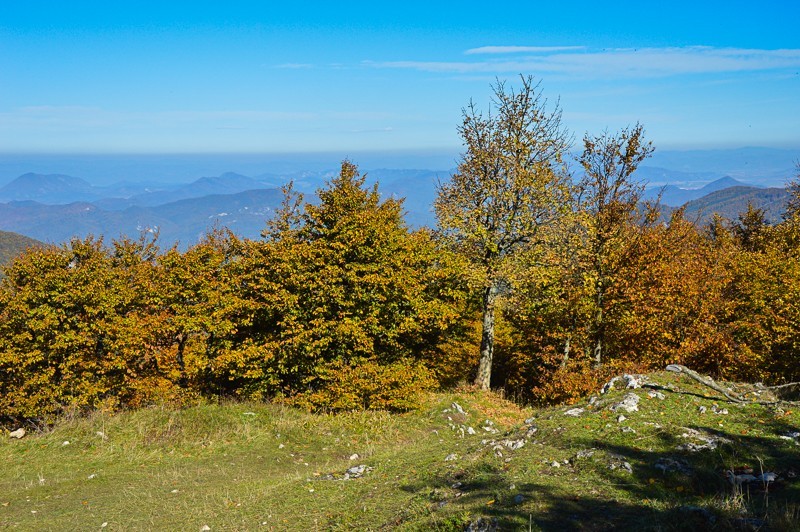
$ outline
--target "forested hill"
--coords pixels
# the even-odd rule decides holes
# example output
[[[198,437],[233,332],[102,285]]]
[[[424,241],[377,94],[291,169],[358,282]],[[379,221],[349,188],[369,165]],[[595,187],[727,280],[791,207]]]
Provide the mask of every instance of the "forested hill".
[[[45,245],[39,241],[14,232],[0,231],[0,265],[5,265],[14,257],[28,248]]]
[[[770,223],[776,223],[780,222],[785,211],[790,195],[784,188],[761,188],[745,186],[734,186],[710,193],[698,199],[686,203],[686,214],[689,219],[698,219],[702,223],[709,221],[715,213],[729,220],[734,220],[741,214],[747,211],[749,203],[756,208],[764,210],[765,219]]]

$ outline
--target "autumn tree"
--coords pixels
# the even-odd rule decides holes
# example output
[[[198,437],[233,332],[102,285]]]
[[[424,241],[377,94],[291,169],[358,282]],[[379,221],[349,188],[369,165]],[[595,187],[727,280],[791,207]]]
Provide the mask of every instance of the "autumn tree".
[[[651,155],[654,148],[650,142],[645,141],[643,127],[638,124],[631,128],[626,128],[614,135],[605,132],[598,136],[585,135],[584,140],[584,150],[579,160],[584,172],[579,185],[580,195],[578,210],[585,214],[586,250],[588,254],[588,272],[593,282],[594,315],[592,319],[592,356],[597,367],[602,364],[605,340],[605,316],[609,302],[606,297],[610,284],[615,282],[615,274],[626,259],[625,254],[632,249],[630,228],[637,224],[655,221],[657,213],[652,209],[647,212],[642,211],[644,184],[635,180],[633,175],[641,162]]]
[[[561,123],[561,112],[557,103],[550,111],[538,85],[531,77],[522,77],[519,89],[508,88],[502,81],[494,85],[493,111],[484,116],[472,102],[462,111],[463,119],[458,131],[466,148],[456,171],[447,182],[439,184],[435,207],[439,225],[482,275],[482,331],[479,365],[475,383],[483,389],[490,387],[494,342],[495,308],[498,297],[507,278],[506,271],[509,261],[522,249],[535,243],[541,228],[552,222],[564,209],[568,175],[564,162],[565,155],[570,146],[570,138]]]
[[[0,286],[0,410],[3,416],[49,420],[67,405],[82,409],[103,405],[114,407],[139,401],[144,396],[153,397],[154,390],[143,384],[159,382],[171,388],[163,368],[145,354],[154,340],[153,330],[145,324],[154,311],[151,286],[154,278],[154,257],[158,249],[150,242],[121,239],[106,248],[101,239],[73,239],[67,246],[30,249],[5,270],[6,277]]]
[[[402,199],[382,198],[376,186],[369,186],[355,164],[345,160],[338,175],[317,192],[319,203],[311,203],[289,192],[281,212],[270,224],[262,240],[247,247],[241,285],[242,297],[253,302],[253,318],[240,328],[251,344],[247,355],[242,368],[233,368],[241,375],[248,375],[254,394],[272,395],[279,393],[290,395],[307,390],[314,393],[327,384],[326,375],[338,375],[374,364],[408,368],[441,356],[441,345],[456,333],[468,303],[461,279],[446,250],[441,250],[429,230],[410,232],[403,221]],[[418,375],[409,368],[409,375]]]
[[[790,195],[789,199],[786,206],[786,212],[784,217],[786,220],[797,219],[800,215],[800,160],[796,164],[796,176],[788,181],[786,188]]]

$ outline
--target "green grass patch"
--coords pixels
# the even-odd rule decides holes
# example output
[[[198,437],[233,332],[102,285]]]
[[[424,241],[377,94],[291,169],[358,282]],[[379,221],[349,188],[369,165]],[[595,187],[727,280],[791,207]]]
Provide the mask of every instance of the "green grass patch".
[[[61,420],[55,427],[15,441],[5,436],[0,443],[0,459],[5,466],[0,483],[0,528],[52,530],[136,530],[255,530],[459,530],[483,517],[503,530],[718,530],[743,529],[798,530],[800,511],[800,439],[790,436],[800,430],[800,414],[758,405],[733,406],[678,375],[649,375],[650,387],[612,392],[592,404],[536,409],[519,407],[492,394],[466,391],[431,395],[422,410],[402,415],[376,412],[324,415],[268,404],[237,403],[199,406],[182,410],[153,408],[127,413]],[[780,477],[776,482],[732,485],[725,471],[737,474],[774,472]],[[637,412],[616,412],[609,409],[629,392],[640,396]],[[585,410],[575,417],[566,413],[577,406]]]

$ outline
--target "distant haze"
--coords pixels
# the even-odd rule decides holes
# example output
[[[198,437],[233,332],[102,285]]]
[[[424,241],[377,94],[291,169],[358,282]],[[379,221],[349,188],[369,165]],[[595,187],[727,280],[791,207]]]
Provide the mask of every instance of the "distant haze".
[[[186,183],[205,176],[216,176],[229,171],[251,176],[268,173],[277,174],[290,174],[302,172],[319,172],[337,169],[343,159],[348,158],[364,169],[370,168],[425,169],[448,171],[457,164],[458,150],[445,150],[383,151],[360,152],[267,153],[263,154],[61,154],[0,154],[0,187],[21,175],[30,172],[44,174],[66,174],[84,179],[95,185],[108,185],[120,182],[151,182],[161,184]]]

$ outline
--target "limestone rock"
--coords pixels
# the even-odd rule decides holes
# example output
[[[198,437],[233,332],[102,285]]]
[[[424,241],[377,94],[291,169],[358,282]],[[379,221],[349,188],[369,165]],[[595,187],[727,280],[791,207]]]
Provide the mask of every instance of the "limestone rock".
[[[486,518],[482,517],[472,522],[464,529],[467,532],[495,532],[499,530],[498,523],[496,518]]]
[[[459,414],[467,414],[464,410],[457,402],[453,402],[451,405],[451,409],[455,412]]]
[[[22,439],[26,434],[26,432],[24,428],[20,427],[9,434],[9,437],[18,439]]]
[[[625,395],[622,401],[611,406],[611,410],[615,411],[619,411],[621,410],[630,413],[638,411],[638,404],[641,398],[636,394],[632,392]]]

